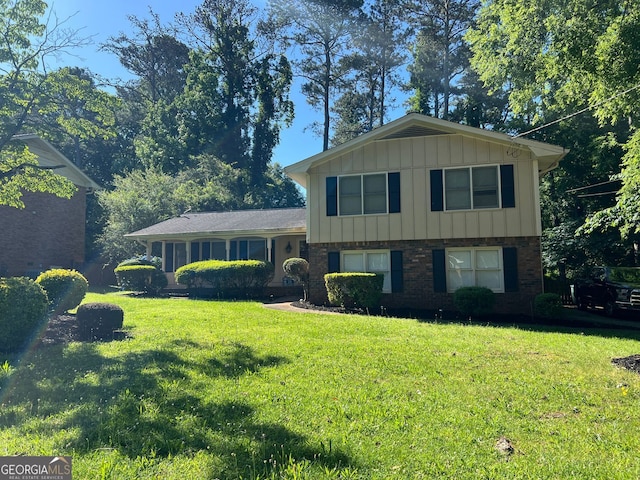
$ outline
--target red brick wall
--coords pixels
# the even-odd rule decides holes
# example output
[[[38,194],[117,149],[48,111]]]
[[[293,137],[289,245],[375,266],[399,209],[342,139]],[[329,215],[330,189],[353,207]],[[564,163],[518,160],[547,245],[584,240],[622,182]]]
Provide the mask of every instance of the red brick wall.
[[[59,266],[65,268],[81,268],[84,258],[86,199],[86,189],[79,186],[76,194],[70,199],[63,199],[50,194],[38,193],[25,193],[23,198],[26,208],[22,209],[0,206],[0,276],[19,276],[35,270],[45,270],[52,266]]]
[[[536,295],[542,292],[543,285],[540,246],[540,239],[536,237],[523,237],[519,238],[494,238],[424,241],[369,242],[309,244],[310,280],[310,302],[318,304],[327,303],[327,299],[324,278],[328,268],[328,252],[344,250],[373,250],[378,249],[401,250],[403,254],[403,276],[404,288],[402,293],[384,294],[382,304],[388,307],[423,309],[432,310],[453,310],[452,294],[434,292],[433,279],[432,250],[459,247],[478,247],[485,246],[516,247],[518,262],[518,291],[513,293],[504,293],[496,294],[496,304],[495,311],[499,313],[530,313],[532,304]]]

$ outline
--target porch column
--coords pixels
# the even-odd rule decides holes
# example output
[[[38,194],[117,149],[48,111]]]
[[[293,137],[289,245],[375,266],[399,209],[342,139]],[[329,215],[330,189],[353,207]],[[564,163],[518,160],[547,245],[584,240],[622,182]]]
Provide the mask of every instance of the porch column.
[[[162,254],[162,269],[165,273],[166,271],[166,242],[164,239],[162,242],[161,256]]]
[[[267,251],[267,260],[272,263],[273,263],[272,246],[272,241],[273,237],[266,237]]]
[[[151,258],[152,252],[152,241],[147,241],[146,244],[146,254],[147,258]]]
[[[185,244],[186,256],[185,260],[186,264],[192,263],[191,262],[191,241],[186,239]]]
[[[229,261],[230,259],[231,240],[232,239],[226,239],[225,242],[226,256],[226,260]]]

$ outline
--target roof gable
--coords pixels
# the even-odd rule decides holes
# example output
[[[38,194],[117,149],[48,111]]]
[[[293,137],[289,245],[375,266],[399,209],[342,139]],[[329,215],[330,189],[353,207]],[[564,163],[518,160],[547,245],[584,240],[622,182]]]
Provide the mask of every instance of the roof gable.
[[[455,123],[420,114],[411,113],[342,144],[284,168],[285,173],[295,181],[306,188],[308,170],[330,161],[339,156],[372,142],[428,136],[461,135],[507,146],[512,149],[530,152],[538,161],[540,174],[545,173],[556,167],[561,159],[568,151],[561,147],[541,142],[509,136],[503,133],[486,130]]]

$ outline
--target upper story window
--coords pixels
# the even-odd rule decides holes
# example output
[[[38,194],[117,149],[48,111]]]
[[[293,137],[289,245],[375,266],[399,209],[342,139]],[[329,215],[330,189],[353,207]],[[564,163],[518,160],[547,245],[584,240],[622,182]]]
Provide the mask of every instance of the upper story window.
[[[339,215],[383,214],[387,212],[387,175],[384,173],[379,174],[357,175],[343,176],[338,178]]]
[[[499,208],[512,208],[516,207],[514,165],[509,164],[441,169],[430,170],[431,211],[448,211]]]
[[[481,209],[484,208],[500,208],[498,166],[484,166],[482,167],[460,168],[448,169],[444,171],[445,205],[445,210]]]
[[[400,172],[395,172],[356,175],[332,176],[326,178],[326,216],[343,216],[377,214],[400,213]]]

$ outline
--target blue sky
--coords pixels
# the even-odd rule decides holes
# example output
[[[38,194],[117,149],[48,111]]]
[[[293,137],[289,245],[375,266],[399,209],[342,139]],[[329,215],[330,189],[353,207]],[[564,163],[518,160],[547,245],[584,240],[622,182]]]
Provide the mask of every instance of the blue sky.
[[[149,6],[158,14],[162,23],[173,22],[176,12],[192,13],[202,0],[151,0],[145,1],[133,0],[58,0],[50,2],[50,7],[61,21],[68,18],[64,27],[78,31],[81,37],[92,37],[93,44],[76,52],[74,57],[66,56],[60,60],[62,65],[85,67],[95,73],[107,78],[126,77],[126,72],[120,65],[116,55],[99,51],[99,46],[112,36],[116,36],[121,32],[129,33],[131,29],[127,16],[132,15],[142,18],[149,18]],[[305,98],[300,92],[300,85],[296,84],[292,87],[291,96],[295,104],[295,118],[292,126],[282,132],[280,145],[275,150],[273,160],[285,166],[320,152],[322,148],[322,139],[305,130],[312,122],[321,120],[321,112],[315,111],[307,104]],[[257,0],[254,4],[264,7],[264,2]]]

